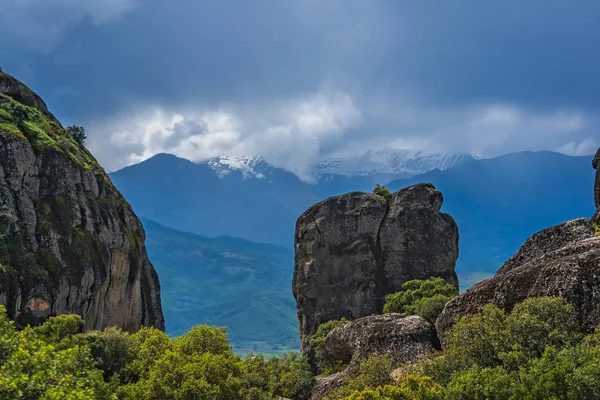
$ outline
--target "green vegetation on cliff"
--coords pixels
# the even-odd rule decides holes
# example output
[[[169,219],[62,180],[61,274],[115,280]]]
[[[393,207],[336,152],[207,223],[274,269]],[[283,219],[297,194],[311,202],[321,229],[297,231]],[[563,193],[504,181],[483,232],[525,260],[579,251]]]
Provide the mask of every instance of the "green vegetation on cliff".
[[[104,171],[89,151],[84,147],[85,133],[79,131],[75,132],[74,127],[69,127],[69,131],[62,127],[59,122],[34,107],[27,106],[8,96],[0,93],[0,132],[14,135],[21,139],[28,141],[37,153],[49,150],[53,150],[64,154],[75,163],[85,169],[90,170],[110,182]]]
[[[387,202],[387,199],[390,195],[390,190],[386,187],[379,185],[381,184],[376,184],[375,188],[373,189],[373,193],[379,197],[380,197],[383,202]]]

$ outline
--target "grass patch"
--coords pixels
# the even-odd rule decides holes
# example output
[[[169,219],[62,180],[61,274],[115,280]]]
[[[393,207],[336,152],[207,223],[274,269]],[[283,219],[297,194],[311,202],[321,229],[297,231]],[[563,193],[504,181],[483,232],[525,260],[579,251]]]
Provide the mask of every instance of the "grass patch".
[[[27,139],[17,126],[11,123],[4,122],[0,122],[0,132],[3,132],[15,135],[16,136],[20,139],[23,140],[27,140]]]
[[[10,122],[13,120],[11,114],[7,111],[1,108],[0,109],[0,121],[6,121]]]

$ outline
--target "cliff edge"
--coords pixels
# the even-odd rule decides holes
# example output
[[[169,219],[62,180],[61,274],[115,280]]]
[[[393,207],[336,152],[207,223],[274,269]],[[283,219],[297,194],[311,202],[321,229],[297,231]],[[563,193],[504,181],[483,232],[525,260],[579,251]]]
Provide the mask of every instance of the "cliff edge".
[[[132,332],[146,325],[164,329],[158,277],[146,254],[144,229],[129,205],[88,150],[68,133],[48,110],[42,99],[14,77],[0,71],[0,302],[6,306],[8,314],[20,324],[36,323],[50,315],[74,313],[83,316],[86,329],[100,329],[110,326],[117,326]]]

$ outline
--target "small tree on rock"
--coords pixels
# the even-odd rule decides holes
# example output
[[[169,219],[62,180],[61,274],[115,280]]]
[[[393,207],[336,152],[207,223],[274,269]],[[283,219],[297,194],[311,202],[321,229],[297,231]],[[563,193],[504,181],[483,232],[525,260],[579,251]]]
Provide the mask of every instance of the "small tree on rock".
[[[387,198],[390,194],[390,192],[388,188],[380,185],[381,184],[376,184],[376,185],[373,191],[374,194]]]
[[[87,138],[84,127],[72,126],[70,126],[66,128],[67,132],[77,141],[77,143],[83,146],[84,145]]]

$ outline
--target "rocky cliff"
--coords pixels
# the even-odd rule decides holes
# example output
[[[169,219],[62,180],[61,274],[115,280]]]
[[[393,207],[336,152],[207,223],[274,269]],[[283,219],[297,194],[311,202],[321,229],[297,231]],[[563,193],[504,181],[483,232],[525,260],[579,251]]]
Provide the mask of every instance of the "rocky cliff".
[[[592,161],[592,167],[596,170],[594,186],[594,203],[597,209],[595,214],[591,220],[596,224],[600,222],[600,147],[596,153]]]
[[[116,325],[128,331],[135,331],[145,324],[164,329],[158,277],[146,254],[144,230],[138,218],[90,153],[72,138],[48,110],[43,100],[15,78],[0,72],[0,302],[6,306],[9,315],[21,323],[30,323],[53,314],[77,313],[84,318],[86,330]]]
[[[442,194],[429,184],[419,184],[399,191],[384,199],[374,194],[357,192],[330,198],[312,207],[298,218],[295,235],[295,259],[293,289],[300,323],[301,347],[304,354],[310,354],[309,340],[321,323],[342,318],[352,319],[381,313],[386,295],[400,290],[403,283],[409,280],[440,276],[450,283],[457,284],[457,277],[454,270],[458,252],[458,228],[452,217],[440,211],[443,201]]]
[[[458,317],[477,312],[483,305],[492,303],[508,312],[517,304],[528,298],[544,296],[561,296],[567,302],[573,305],[575,316],[583,332],[590,332],[600,327],[600,241],[597,211],[591,221],[585,218],[569,221],[541,231],[529,237],[517,253],[504,263],[494,277],[478,282],[466,292],[449,302],[435,324],[439,336],[442,340]],[[600,171],[597,170],[594,192],[594,200],[596,207],[600,207]],[[592,165],[596,170],[600,165],[600,149],[593,160]]]

